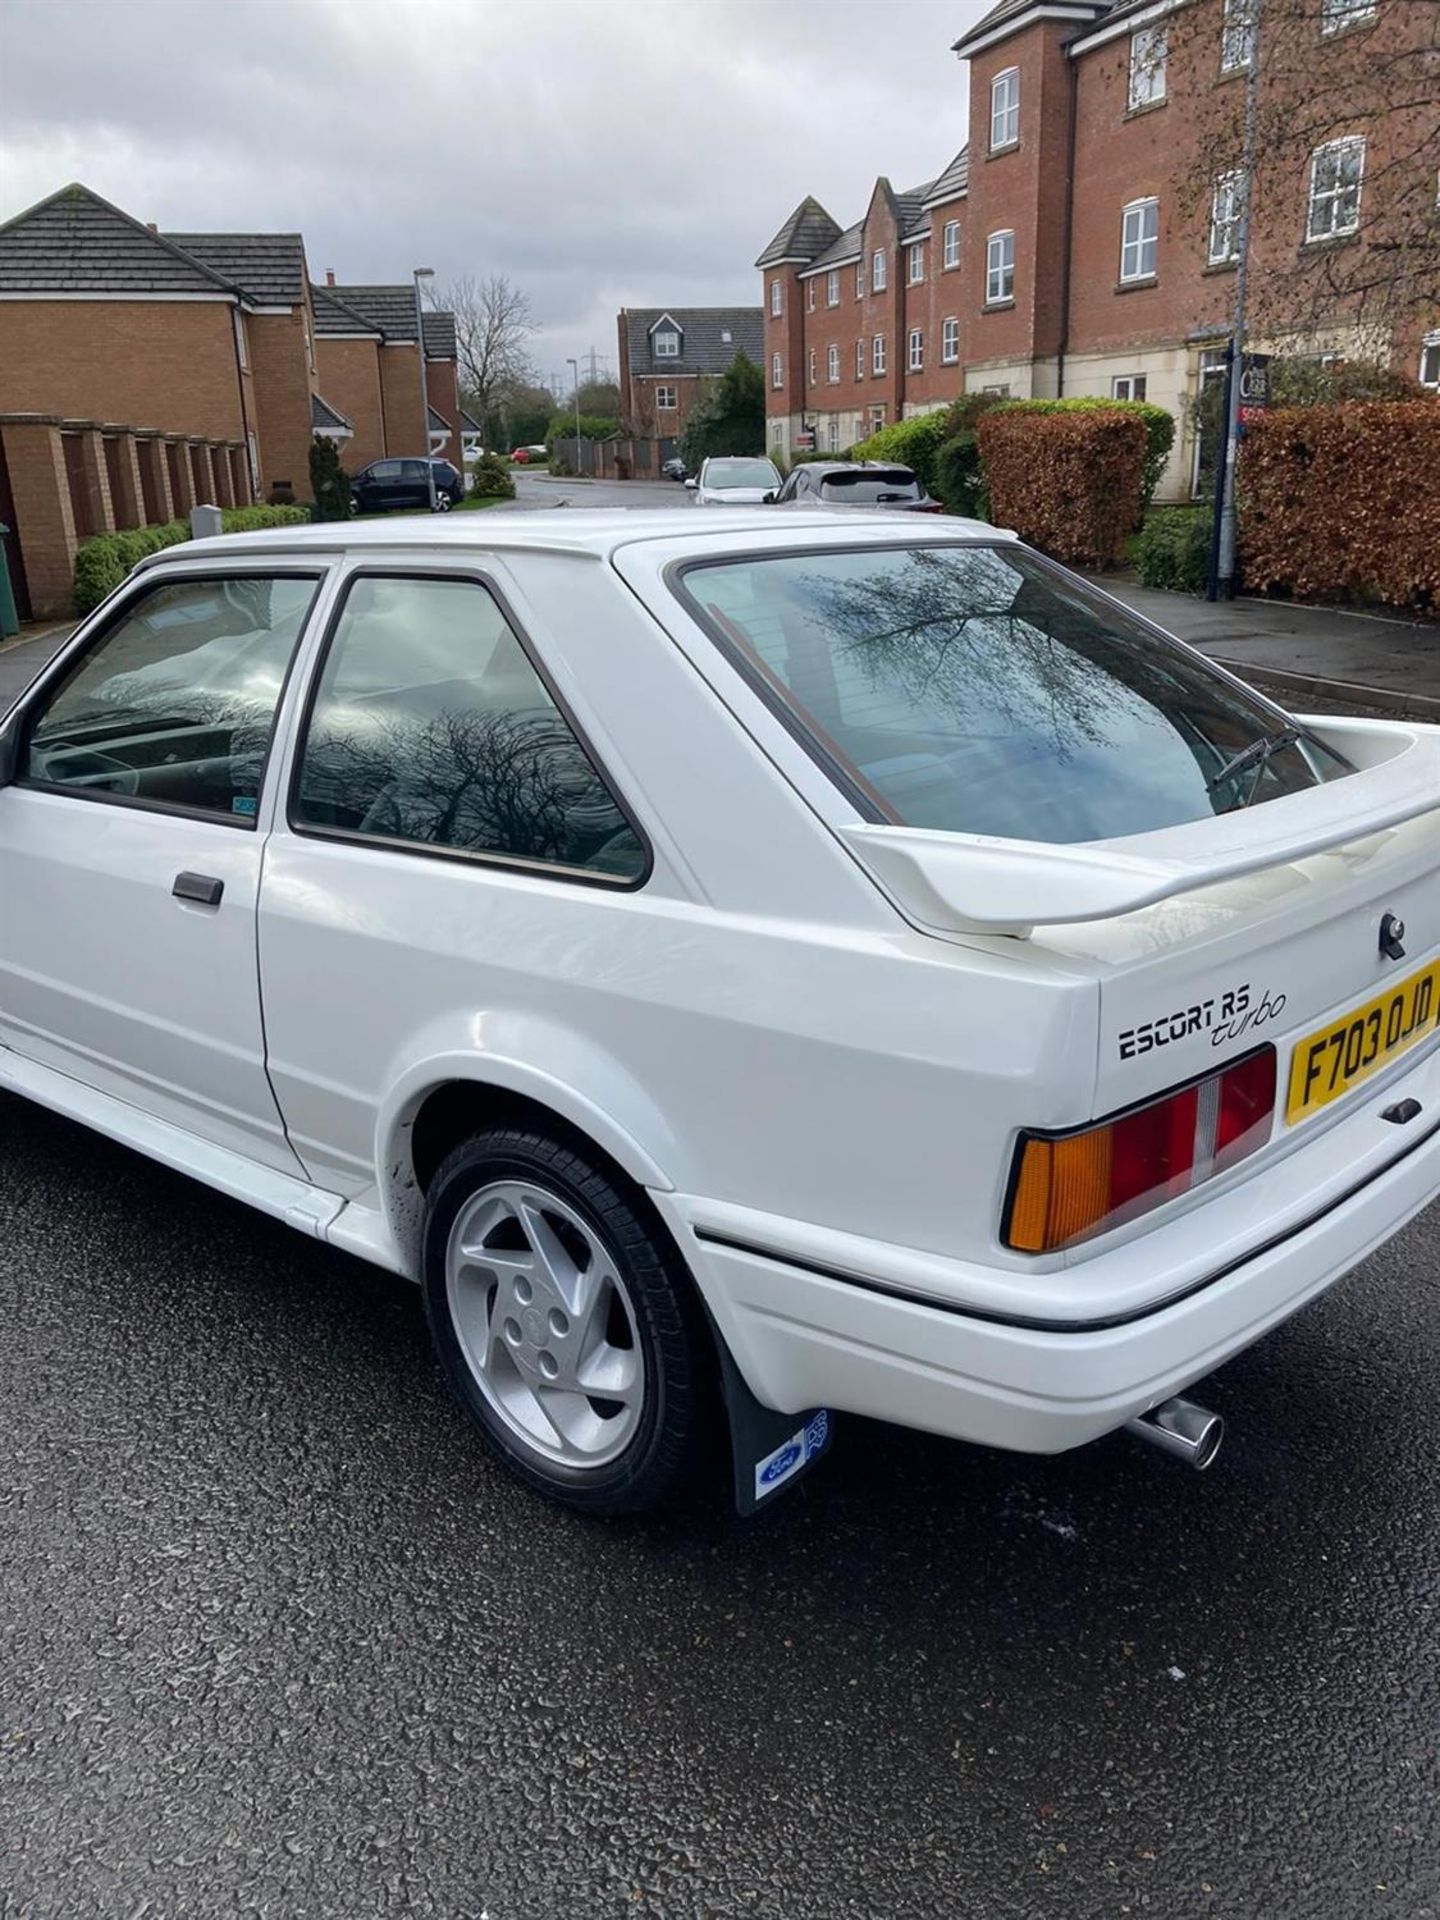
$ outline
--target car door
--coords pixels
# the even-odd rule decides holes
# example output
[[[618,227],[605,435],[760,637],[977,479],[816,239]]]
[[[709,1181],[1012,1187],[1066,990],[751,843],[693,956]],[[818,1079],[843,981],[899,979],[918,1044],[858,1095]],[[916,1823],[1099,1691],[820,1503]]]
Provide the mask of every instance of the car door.
[[[429,505],[429,494],[426,462],[416,459],[406,459],[400,462],[401,476],[397,503],[409,508]]]
[[[293,1174],[297,1170],[266,1075],[256,952],[256,912],[264,844],[263,783],[275,721],[299,638],[325,569],[246,568],[226,572],[186,569],[160,575],[126,598],[77,651],[66,653],[6,724],[7,783],[0,787],[0,1045],[226,1148]]]
[[[544,996],[543,968],[529,982],[525,956],[600,942],[619,895],[643,882],[651,859],[638,830],[485,577],[436,570],[402,575],[362,568],[350,577],[332,620],[305,722],[295,742],[286,809],[268,845],[258,933],[271,1077],[293,1144],[315,1182],[350,1197],[374,1188],[377,1121],[394,1077],[456,1020],[469,1032],[478,1007]],[[323,1007],[308,988],[325,981]]]

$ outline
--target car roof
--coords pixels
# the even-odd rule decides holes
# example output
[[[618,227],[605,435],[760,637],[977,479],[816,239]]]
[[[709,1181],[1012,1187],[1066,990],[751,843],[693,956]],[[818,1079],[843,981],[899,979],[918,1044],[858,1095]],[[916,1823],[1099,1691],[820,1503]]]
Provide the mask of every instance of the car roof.
[[[766,507],[713,508],[701,514],[688,505],[654,509],[561,509],[439,516],[424,514],[372,521],[343,521],[272,528],[196,540],[168,548],[139,562],[137,572],[165,562],[278,556],[292,559],[366,553],[450,554],[543,551],[607,559],[620,549],[644,541],[679,542],[702,554],[724,544],[741,551],[755,547],[763,534],[765,550],[814,547],[821,532],[824,545],[865,545],[917,540],[915,517],[878,511],[859,518],[838,509],[802,509],[781,515]],[[958,517],[926,524],[926,543],[943,534],[959,540],[1014,540],[1014,532]]]
[[[903,462],[874,460],[842,461],[803,462],[808,470],[822,474],[840,471],[876,471],[915,474],[914,468]]]

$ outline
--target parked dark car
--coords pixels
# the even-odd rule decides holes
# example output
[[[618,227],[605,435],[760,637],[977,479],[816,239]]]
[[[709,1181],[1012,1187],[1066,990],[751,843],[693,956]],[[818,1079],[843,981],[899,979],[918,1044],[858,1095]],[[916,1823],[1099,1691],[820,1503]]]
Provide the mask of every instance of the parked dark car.
[[[661,472],[665,477],[675,481],[683,481],[687,476],[687,471],[684,461],[678,457],[673,457],[662,463]]]
[[[418,458],[376,460],[358,473],[351,480],[353,512],[372,513],[395,509],[427,508],[429,501],[425,460]],[[461,475],[449,461],[436,458],[428,462],[434,474],[436,510],[447,511],[464,498],[464,483]]]
[[[930,497],[912,469],[901,465],[875,461],[857,462],[804,462],[794,469],[774,498],[776,504],[794,504],[867,507],[926,512],[942,512],[940,503]]]

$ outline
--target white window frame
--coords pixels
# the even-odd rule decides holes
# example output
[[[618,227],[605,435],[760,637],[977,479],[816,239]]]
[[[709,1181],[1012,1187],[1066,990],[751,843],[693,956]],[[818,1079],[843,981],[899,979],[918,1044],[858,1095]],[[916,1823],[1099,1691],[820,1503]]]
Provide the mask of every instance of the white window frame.
[[[1111,398],[1118,400],[1143,402],[1146,398],[1147,376],[1142,373],[1112,376],[1111,387]],[[1138,384],[1140,391],[1135,390]]]
[[[783,310],[783,301],[782,282],[777,278],[771,281],[770,304],[770,312],[772,317],[779,317]]]
[[[837,415],[832,414],[828,419],[826,432],[828,445],[827,450],[833,453],[839,451],[840,443],[840,421]]]
[[[1312,151],[1305,234],[1306,241],[1320,241],[1348,236],[1359,231],[1366,147],[1365,135],[1348,135],[1325,143]],[[1354,218],[1345,225],[1338,224],[1333,217],[1343,196],[1349,193],[1351,187],[1339,184],[1321,189],[1319,185],[1320,168],[1328,156],[1358,152],[1359,164],[1354,183]],[[1316,226],[1316,210],[1322,202],[1326,204],[1331,216],[1328,224],[1319,231]]]
[[[670,329],[656,331],[653,337],[655,358],[680,358],[680,337],[678,331]]]
[[[813,388],[817,383],[817,350],[812,346],[808,352],[807,370],[808,374],[808,385]]]
[[[1013,300],[1015,272],[1014,230],[998,230],[987,237],[986,250],[986,305],[994,305]]]
[[[871,433],[877,432],[883,429],[885,425],[885,408],[883,404],[871,405],[869,412],[869,424]]]
[[[1321,34],[1327,36],[1332,36],[1375,16],[1376,6],[1373,0],[1321,0],[1320,10]]]
[[[840,350],[838,344],[831,344],[827,350],[827,384],[838,384],[840,380]]]
[[[872,374],[877,377],[883,376],[887,370],[887,349],[886,334],[878,333],[873,336],[871,346],[871,362]]]
[[[909,242],[907,261],[907,284],[914,285],[924,283],[924,241]]]
[[[942,323],[941,363],[947,365],[957,364],[959,360],[959,325],[957,316],[947,316]]]
[[[960,223],[958,218],[945,223],[943,231],[943,268],[950,271],[960,266]]]
[[[678,387],[669,383],[660,383],[655,386],[656,412],[670,412],[678,410]]]
[[[1128,82],[1128,106],[1131,111],[1165,102],[1166,96],[1167,31],[1164,22],[1139,28],[1130,35]]]
[[[1235,170],[1219,175],[1213,186],[1207,255],[1208,263],[1213,266],[1234,264],[1240,258],[1243,172]]]
[[[887,284],[887,257],[884,249],[875,249],[872,254],[871,267],[871,290],[875,293],[885,292]]]
[[[909,331],[907,353],[907,372],[923,372],[923,329],[914,328]]]
[[[1018,66],[1003,70],[992,79],[990,91],[990,127],[989,150],[993,153],[1017,145],[1019,138],[1020,77]]]
[[[865,265],[863,253],[856,264],[856,300],[863,300],[866,290]]]
[[[837,269],[828,270],[826,284],[826,307],[838,307],[840,300],[839,273]]]
[[[784,385],[784,377],[783,356],[778,352],[774,352],[771,358],[771,390],[782,390]]]
[[[235,305],[232,309],[232,321],[239,367],[243,371],[250,371],[250,364],[248,338],[244,315],[239,307]]]
[[[864,379],[866,364],[865,341],[862,337],[856,340],[856,355],[855,376],[857,380]]]
[[[1224,0],[1221,40],[1220,68],[1222,73],[1240,72],[1248,68],[1253,57],[1256,27],[1255,0]]]
[[[1122,285],[1148,282],[1158,276],[1158,197],[1151,196],[1130,203],[1123,209],[1120,281]]]
[[[1435,329],[1425,334],[1422,338],[1419,364],[1417,376],[1420,384],[1427,389],[1440,391],[1440,329]],[[1426,379],[1426,368],[1427,358],[1434,355],[1433,378]]]
[[[814,311],[815,305],[815,283],[813,278],[806,280],[806,311]]]

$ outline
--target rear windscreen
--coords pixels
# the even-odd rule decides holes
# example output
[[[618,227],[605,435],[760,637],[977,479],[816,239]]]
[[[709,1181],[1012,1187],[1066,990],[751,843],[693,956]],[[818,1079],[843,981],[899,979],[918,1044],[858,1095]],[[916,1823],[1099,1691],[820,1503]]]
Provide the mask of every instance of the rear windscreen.
[[[1142,834],[1297,792],[1350,771],[1349,764],[1281,712],[1070,575],[1019,546],[955,543],[792,553],[689,566],[679,575],[681,591],[731,658],[869,817],[910,826],[1060,843]]]
[[[906,470],[894,472],[869,471],[837,472],[823,477],[820,490],[822,499],[833,499],[852,504],[879,504],[920,500],[923,492],[913,473]]]

